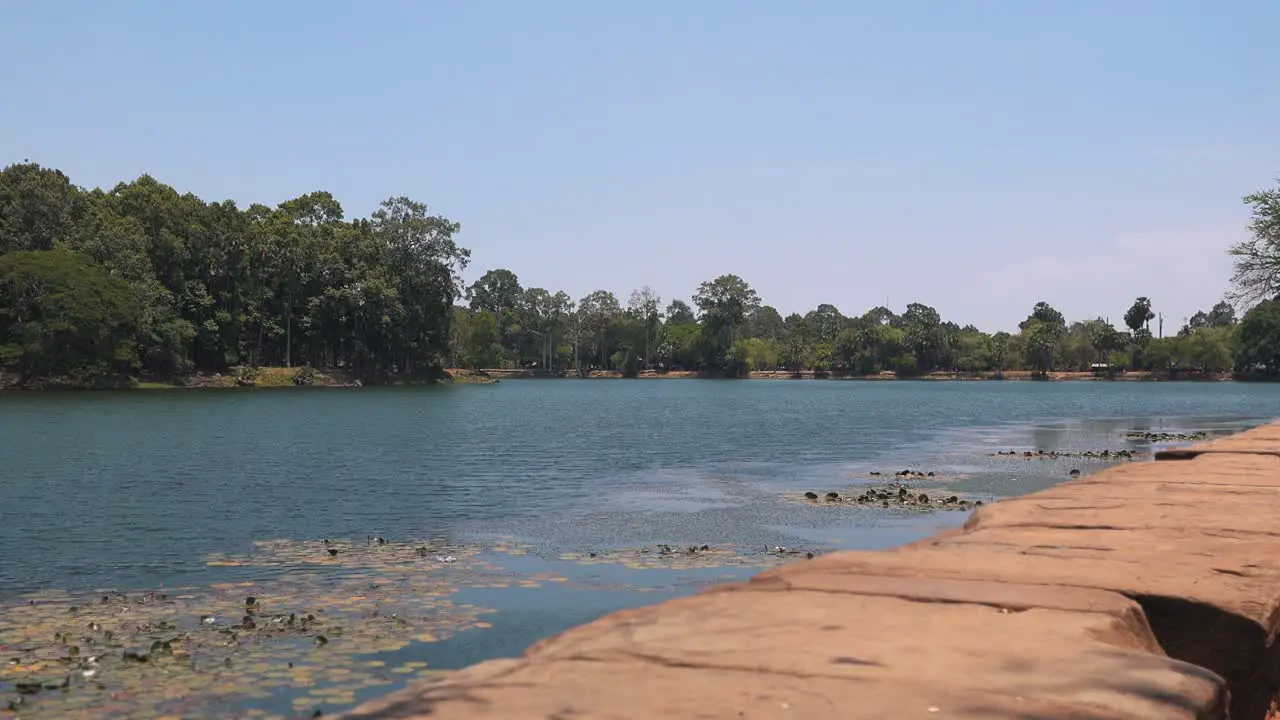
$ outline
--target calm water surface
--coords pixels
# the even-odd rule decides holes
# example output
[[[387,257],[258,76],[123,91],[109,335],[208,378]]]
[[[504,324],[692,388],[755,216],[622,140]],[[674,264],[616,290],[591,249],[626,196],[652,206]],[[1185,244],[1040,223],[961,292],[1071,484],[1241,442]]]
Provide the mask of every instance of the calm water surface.
[[[0,609],[54,592],[224,587],[229,582],[281,582],[316,571],[295,562],[299,556],[328,560],[318,542],[325,537],[352,544],[338,560],[368,552],[368,536],[381,536],[400,549],[427,548],[416,559],[457,574],[459,589],[451,601],[491,610],[479,626],[460,623],[449,636],[378,647],[367,656],[446,669],[523,650],[530,642],[609,611],[695,591],[701,583],[751,575],[761,564],[703,562],[680,565],[582,564],[586,556],[658,545],[732,547],[740,553],[782,546],[814,551],[894,546],[963,521],[964,516],[811,506],[791,499],[798,492],[848,489],[872,471],[933,470],[956,492],[995,497],[1024,493],[1060,481],[1072,467],[1088,472],[1104,464],[1082,459],[1021,461],[990,456],[998,449],[1150,449],[1150,444],[1123,437],[1132,430],[1227,432],[1280,416],[1280,385],[1221,383],[1003,383],[724,381],[529,381],[484,386],[408,389],[198,391],[3,395],[0,399]],[[350,703],[352,696],[311,697],[288,682],[239,705],[286,716],[314,705],[329,712]],[[233,559],[259,557],[263,540],[289,540],[272,563],[241,564]],[[374,689],[356,687],[354,700],[385,691],[411,673],[406,671]],[[386,555],[368,562],[375,576],[391,562]]]

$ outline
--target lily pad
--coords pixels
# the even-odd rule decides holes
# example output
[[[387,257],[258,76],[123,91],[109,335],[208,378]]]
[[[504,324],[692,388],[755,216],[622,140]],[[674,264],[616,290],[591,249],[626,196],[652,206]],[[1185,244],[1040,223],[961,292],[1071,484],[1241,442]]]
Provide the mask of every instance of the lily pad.
[[[257,541],[250,553],[210,555],[204,563],[221,582],[140,592],[105,588],[87,592],[41,591],[0,604],[0,696],[21,697],[21,716],[58,718],[271,717],[269,710],[339,712],[362,691],[441,673],[419,660],[386,662],[373,656],[399,651],[416,643],[436,644],[462,632],[491,629],[490,610],[457,600],[461,590],[510,588],[512,593],[553,585],[653,592],[667,588],[567,576],[559,572],[511,573],[494,563],[503,556],[534,555],[538,549],[510,538],[472,546],[435,542],[384,542],[334,539]],[[560,559],[584,566],[607,564],[635,569],[765,568],[807,556],[800,550],[694,543],[564,553]]]
[[[214,583],[203,587],[128,593],[106,590],[81,595],[52,590],[23,596],[0,608],[0,644],[8,661],[0,667],[0,694],[24,692],[23,716],[117,718],[166,716],[239,717],[244,703],[271,697],[273,687],[305,694],[340,680],[347,690],[327,697],[328,706],[344,703],[354,690],[390,683],[381,667],[360,661],[361,656],[404,648],[413,642],[436,641],[477,626],[479,617],[493,611],[451,600],[459,589],[493,582],[492,566],[474,560],[479,548],[448,548],[455,561],[446,565],[420,555],[409,545],[344,543],[336,558],[324,551],[334,543],[302,541],[263,541],[250,556],[213,558],[210,562],[286,569],[263,581]]]

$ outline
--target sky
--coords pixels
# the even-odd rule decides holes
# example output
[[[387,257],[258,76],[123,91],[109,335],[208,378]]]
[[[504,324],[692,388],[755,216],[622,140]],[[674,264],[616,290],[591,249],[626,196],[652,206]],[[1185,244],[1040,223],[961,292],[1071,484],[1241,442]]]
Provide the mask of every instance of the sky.
[[[1280,183],[1280,94],[1275,87],[1280,4],[1271,0],[1075,0],[1069,3],[999,0],[601,2],[592,0],[426,2],[49,0],[0,3],[0,166],[28,160],[61,169],[78,185],[108,187],[145,173],[203,199],[273,204],[319,189],[334,193],[350,217],[368,215],[385,197],[408,195],[462,225],[459,242],[473,251],[468,279],[502,266],[524,283],[581,296],[605,288],[625,298],[645,284],[666,298],[690,299],[699,283],[727,273],[739,274],[784,315],[831,303],[850,316],[884,303],[896,310],[920,301],[961,324],[1011,331],[1043,299],[1072,319],[1108,317],[1116,324],[1136,296],[1148,295],[1169,328],[1223,298],[1232,271],[1226,248],[1247,236],[1245,194]]]

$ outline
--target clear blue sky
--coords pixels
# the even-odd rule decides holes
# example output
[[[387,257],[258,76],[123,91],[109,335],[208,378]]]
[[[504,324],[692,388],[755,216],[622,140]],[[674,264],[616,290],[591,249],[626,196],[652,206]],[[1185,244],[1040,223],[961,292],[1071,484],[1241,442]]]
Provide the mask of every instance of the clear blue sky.
[[[1280,2],[1167,0],[804,2],[706,0],[632,3],[589,1],[174,2],[42,0],[4,3],[0,28],[0,164],[30,160],[64,169],[79,185],[104,186],[145,173],[204,198],[273,204],[319,188],[335,193],[350,216],[368,214],[384,196],[407,194],[463,224],[460,241],[474,251],[470,278],[496,266],[514,270],[525,285],[567,290],[575,298],[601,287],[625,296],[643,283],[670,297],[688,298],[699,282],[723,273],[739,273],[784,314],[829,302],[851,315],[883,303],[927,302],[957,322],[1011,330],[1043,298],[1073,319],[1106,314],[1116,323],[1135,295],[1150,295],[1170,326],[1221,297],[1231,270],[1223,249],[1244,235],[1243,193],[1273,185],[1280,176],[1280,92],[1276,87]]]

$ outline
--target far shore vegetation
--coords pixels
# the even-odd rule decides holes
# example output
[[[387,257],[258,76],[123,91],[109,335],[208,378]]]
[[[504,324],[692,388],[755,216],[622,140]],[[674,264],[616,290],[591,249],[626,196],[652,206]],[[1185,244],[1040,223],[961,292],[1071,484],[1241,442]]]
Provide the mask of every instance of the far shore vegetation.
[[[467,287],[461,279],[471,253],[455,241],[461,225],[404,196],[387,199],[370,217],[347,219],[337,199],[321,190],[272,206],[202,201],[145,175],[107,190],[79,188],[61,171],[26,162],[0,170],[0,387],[344,386],[375,383],[485,382],[491,375],[936,378],[1162,378],[1277,377],[1280,360],[1280,186],[1244,197],[1253,212],[1249,239],[1231,248],[1236,272],[1226,299],[1193,315],[1182,327],[1151,328],[1157,308],[1146,296],[1121,309],[1119,326],[1100,318],[1070,321],[1046,302],[1034,304],[1015,333],[991,332],[945,320],[937,309],[914,302],[899,313],[883,306],[850,315],[829,304],[783,317],[740,277],[728,273],[702,283],[689,299],[664,300],[647,286],[621,297],[604,289],[575,300],[563,291],[524,286],[511,269],[491,269]]]

